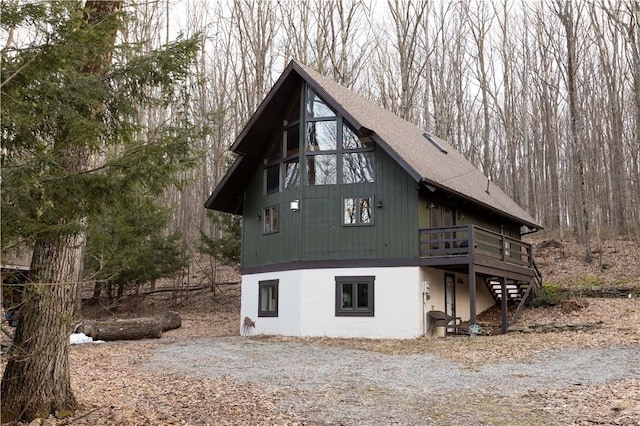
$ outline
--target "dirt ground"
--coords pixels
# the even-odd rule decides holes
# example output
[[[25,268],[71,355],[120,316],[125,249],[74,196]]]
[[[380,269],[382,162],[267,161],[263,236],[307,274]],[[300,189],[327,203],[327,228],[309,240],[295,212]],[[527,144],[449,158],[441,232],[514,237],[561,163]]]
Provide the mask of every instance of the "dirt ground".
[[[73,388],[83,408],[71,418],[37,420],[34,424],[59,425],[285,425],[304,424],[295,409],[283,413],[261,385],[240,384],[227,377],[213,380],[153,372],[143,366],[157,347],[207,337],[237,335],[239,330],[239,285],[225,285],[214,295],[207,291],[183,301],[178,306],[155,299],[136,300],[137,309],[147,314],[168,309],[180,311],[183,327],[165,333],[162,338],[154,340],[114,342],[71,346],[70,360]],[[631,347],[640,350],[640,298],[585,298],[577,309],[564,309],[559,306],[524,310],[517,325],[542,324],[592,324],[590,331],[570,331],[539,333],[512,333],[471,339],[467,337],[425,338],[409,340],[331,339],[294,339],[299,342],[346,346],[359,349],[400,355],[431,352],[458,362],[470,369],[499,360],[527,360],[550,349]],[[536,421],[541,411],[557,420],[557,424],[640,425],[640,376],[598,385],[576,385],[569,388],[532,391],[492,405],[497,410],[482,417],[488,421],[479,424],[510,425],[509,411],[531,412],[531,424],[543,424]],[[566,284],[567,288],[583,282],[640,288],[640,255],[626,242],[609,243],[601,250],[603,259],[595,264],[585,264],[580,260],[581,246],[563,241],[561,247],[546,247],[537,254],[546,280]],[[486,398],[476,395],[465,403],[465,411],[477,414],[487,410]],[[440,419],[438,424],[464,424],[465,412],[457,418],[451,412]],[[132,309],[122,309],[114,315],[132,314]],[[266,341],[292,340],[291,338],[267,337]]]

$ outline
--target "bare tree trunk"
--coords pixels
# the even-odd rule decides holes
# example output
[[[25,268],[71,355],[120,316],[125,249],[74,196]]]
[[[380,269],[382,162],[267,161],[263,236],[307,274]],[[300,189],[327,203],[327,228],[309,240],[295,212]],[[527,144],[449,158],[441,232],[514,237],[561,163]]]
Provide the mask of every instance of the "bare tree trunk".
[[[423,17],[428,12],[429,2],[419,0],[413,6],[411,0],[405,3],[395,0],[394,3],[388,2],[396,29],[397,52],[399,56],[400,86],[399,101],[399,115],[410,121],[415,105],[416,94],[419,88],[419,77],[423,72],[426,62],[426,49],[419,49],[419,42],[425,38],[421,30]]]
[[[579,207],[581,211],[581,225],[585,248],[585,262],[592,262],[592,255],[590,245],[590,213],[588,208],[583,147],[580,143],[580,136],[578,133],[578,121],[580,120],[578,108],[578,103],[576,86],[577,72],[577,65],[576,32],[574,18],[573,4],[572,0],[563,1],[559,0],[556,2],[557,8],[555,11],[565,30],[567,55],[566,74],[566,81],[569,100],[569,108],[570,130],[572,150],[577,166],[577,174],[579,194]]]
[[[488,177],[492,177],[492,168],[493,158],[491,150],[490,136],[491,128],[489,97],[489,85],[488,72],[485,55],[485,41],[490,28],[493,17],[487,15],[487,6],[484,2],[480,1],[472,8],[469,3],[465,4],[465,13],[470,26],[473,37],[476,44],[477,54],[477,64],[478,80],[481,92],[482,112],[483,127],[482,128],[482,137],[483,151],[482,162],[484,174]]]
[[[31,266],[31,274],[39,282],[26,284],[24,292],[24,304],[14,338],[14,346],[4,373],[2,383],[2,420],[45,418],[52,414],[59,416],[69,415],[79,406],[71,388],[68,358],[69,336],[72,330],[72,326],[76,288],[78,284],[81,259],[80,254],[85,241],[83,234],[59,238],[38,240],[35,246]]]
[[[626,174],[624,164],[624,154],[622,100],[621,100],[618,57],[620,50],[618,35],[614,24],[610,26],[611,38],[608,37],[604,27],[600,21],[599,15],[603,15],[591,4],[590,11],[592,28],[596,31],[595,38],[600,54],[600,64],[607,91],[607,106],[609,129],[608,136],[604,142],[610,147],[610,176],[612,188],[611,192],[612,196],[610,212],[612,217],[611,224],[615,226],[617,234],[626,234],[627,229],[625,210],[626,198]],[[608,38],[612,43],[605,43]]]

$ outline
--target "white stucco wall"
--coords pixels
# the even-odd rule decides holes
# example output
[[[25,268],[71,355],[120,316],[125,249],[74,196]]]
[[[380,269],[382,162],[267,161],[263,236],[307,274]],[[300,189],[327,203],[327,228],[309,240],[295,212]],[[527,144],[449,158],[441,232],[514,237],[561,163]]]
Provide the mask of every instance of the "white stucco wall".
[[[250,330],[250,334],[271,334],[297,336],[355,337],[384,338],[414,338],[423,334],[422,313],[422,291],[420,287],[420,267],[396,267],[394,268],[357,268],[313,269],[246,275],[242,279],[242,296],[241,321],[246,315],[256,321],[255,329]],[[374,317],[335,317],[335,276],[361,276],[375,276],[374,291]],[[258,281],[279,279],[279,317],[271,318],[257,317],[258,305]]]
[[[258,274],[243,275],[241,289],[241,314],[240,318],[241,324],[245,316],[255,321],[255,328],[249,330],[249,334],[263,334],[293,336],[300,336],[300,275],[302,271],[297,270]],[[278,317],[258,317],[258,281],[279,279],[278,298]]]
[[[425,313],[432,309],[444,311],[444,274],[442,270],[423,267],[389,267],[385,268],[356,268],[312,269],[244,275],[242,279],[241,308],[240,324],[246,315],[256,322],[255,328],[249,330],[249,334],[260,334],[294,336],[357,337],[376,338],[415,338],[425,334]],[[374,291],[374,317],[336,317],[335,312],[335,276],[360,276],[375,276]],[[279,280],[278,317],[257,317],[258,307],[258,282],[273,279]],[[469,320],[469,300],[468,275],[455,274],[456,286],[456,314],[464,321]],[[486,285],[478,279],[476,292],[477,314],[496,303]],[[423,293],[428,282],[430,299],[425,300]],[[458,278],[462,278],[463,282],[458,284]]]

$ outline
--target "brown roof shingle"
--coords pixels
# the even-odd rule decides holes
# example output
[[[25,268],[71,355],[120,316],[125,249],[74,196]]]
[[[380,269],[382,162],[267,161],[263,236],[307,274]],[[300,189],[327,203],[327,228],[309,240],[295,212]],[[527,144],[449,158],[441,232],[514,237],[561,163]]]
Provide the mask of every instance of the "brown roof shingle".
[[[415,178],[435,187],[442,188],[510,217],[532,228],[542,228],[535,219],[497,186],[491,182],[487,192],[487,178],[455,149],[445,141],[430,135],[447,153],[444,153],[424,137],[425,131],[411,123],[367,100],[341,85],[298,62],[294,62],[303,74],[303,78],[313,85],[316,90],[320,89],[320,97],[324,95],[326,102],[342,111],[346,111],[354,120],[351,124],[357,124],[377,135],[381,146],[400,163]]]

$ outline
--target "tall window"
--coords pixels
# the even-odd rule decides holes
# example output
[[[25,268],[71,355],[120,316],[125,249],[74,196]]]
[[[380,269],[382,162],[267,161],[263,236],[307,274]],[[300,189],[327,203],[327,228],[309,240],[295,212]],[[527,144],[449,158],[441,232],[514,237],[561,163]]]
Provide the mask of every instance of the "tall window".
[[[347,197],[343,199],[343,225],[369,225],[373,224],[373,210],[372,205],[373,197],[369,196],[363,197]]]
[[[374,286],[375,276],[335,276],[336,286],[336,297],[335,316],[374,316]]]
[[[328,106],[324,103],[312,89],[308,87],[306,93],[306,126],[305,141],[306,183],[310,185],[324,185],[340,183],[357,183],[374,181],[373,155],[374,147],[373,141],[367,137],[360,137]]]
[[[291,104],[285,113],[281,128],[276,132],[269,144],[267,151],[264,158],[264,193],[269,194],[276,193],[280,191],[295,188],[300,184],[300,169],[299,165],[300,141],[300,96],[298,96],[295,102]]]
[[[265,281],[259,281],[258,290],[259,291],[258,298],[258,317],[278,317],[278,294],[279,280],[267,280]]]
[[[278,221],[279,210],[278,205],[263,208],[262,223],[263,221],[263,234],[268,234],[275,233],[279,231],[279,219]]]

